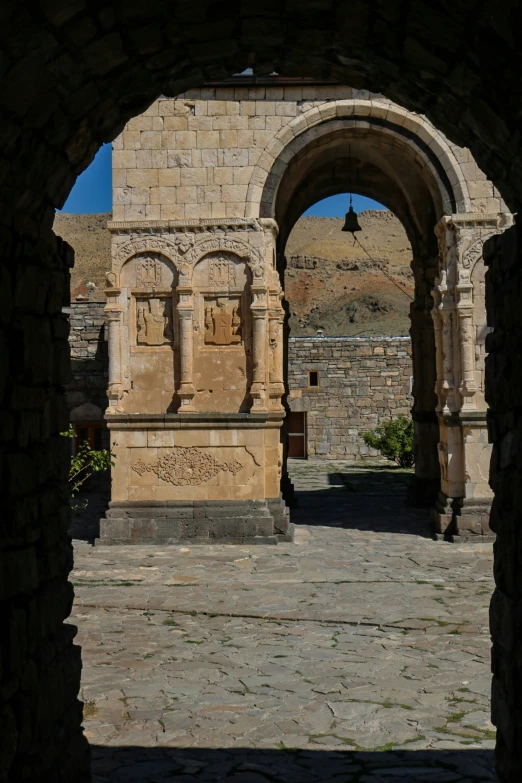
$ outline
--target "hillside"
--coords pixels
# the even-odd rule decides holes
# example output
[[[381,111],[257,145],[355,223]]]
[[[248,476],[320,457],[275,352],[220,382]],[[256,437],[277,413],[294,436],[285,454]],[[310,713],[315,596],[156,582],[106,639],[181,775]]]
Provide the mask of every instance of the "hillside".
[[[85,282],[94,282],[101,292],[105,286],[105,273],[110,269],[111,261],[111,238],[106,226],[111,217],[111,213],[88,214],[81,215],[57,212],[55,218],[53,230],[75,249],[75,265],[71,273],[71,293],[72,299],[78,294],[86,295],[89,291],[85,286]]]
[[[341,231],[343,219],[303,217],[295,225],[286,247],[287,267],[285,278],[285,295],[289,303],[291,335],[296,336],[314,335],[319,327],[329,336],[398,335],[408,334],[410,297],[413,291],[413,277],[410,270],[411,250],[402,225],[389,211],[365,211],[358,216],[362,230],[357,236],[374,260],[370,260],[359,245],[354,245],[352,235]],[[71,277],[71,296],[88,293],[86,282],[95,283],[100,294],[105,284],[105,273],[110,267],[110,235],[106,227],[111,213],[84,215],[57,213],[54,226],[56,232],[74,247],[76,260]]]
[[[413,275],[410,269],[411,251],[408,239],[401,223],[391,212],[370,210],[360,213],[359,220],[362,231],[357,233],[357,238],[368,251],[373,260],[368,257],[349,233],[341,232],[344,219],[304,217],[297,222],[289,238],[286,249],[287,267],[285,275],[285,293],[290,309],[290,326],[292,336],[313,336],[320,327],[327,336],[392,336],[407,335],[409,331],[409,309],[413,288]]]

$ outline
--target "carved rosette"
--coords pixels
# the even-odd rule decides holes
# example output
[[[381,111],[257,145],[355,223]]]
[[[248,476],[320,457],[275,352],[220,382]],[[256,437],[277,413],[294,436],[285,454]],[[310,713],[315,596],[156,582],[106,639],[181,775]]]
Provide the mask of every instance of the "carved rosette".
[[[153,472],[162,480],[177,486],[192,485],[196,486],[206,482],[213,478],[221,472],[229,472],[234,476],[244,467],[238,460],[219,461],[210,454],[195,447],[176,447],[161,457],[154,463],[150,464],[140,460],[134,464],[133,469],[140,477],[147,472]]]

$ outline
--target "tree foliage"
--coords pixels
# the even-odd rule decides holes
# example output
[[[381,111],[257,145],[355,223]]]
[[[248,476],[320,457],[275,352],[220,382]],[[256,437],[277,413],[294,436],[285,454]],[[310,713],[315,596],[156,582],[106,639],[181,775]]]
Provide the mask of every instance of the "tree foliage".
[[[396,419],[382,423],[373,430],[362,434],[365,444],[370,447],[376,449],[385,457],[396,462],[400,467],[405,468],[413,466],[414,462],[413,442],[414,438],[414,425],[413,420],[401,414]]]

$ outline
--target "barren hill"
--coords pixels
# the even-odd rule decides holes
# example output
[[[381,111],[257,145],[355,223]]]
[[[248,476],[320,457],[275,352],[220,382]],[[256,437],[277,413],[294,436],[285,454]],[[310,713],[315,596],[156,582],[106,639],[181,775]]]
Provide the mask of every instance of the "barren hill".
[[[106,227],[108,222],[112,217],[111,213],[85,214],[73,214],[56,212],[53,230],[75,249],[75,265],[71,273],[71,295],[73,299],[78,294],[86,295],[88,291],[84,284],[88,282],[94,282],[101,293],[105,285],[105,272],[110,270],[111,260],[111,239],[110,234]]]
[[[413,277],[410,267],[412,256],[409,242],[401,222],[389,211],[370,210],[359,213],[359,221],[362,231],[357,233],[357,238],[370,255],[371,260],[350,233],[341,232],[344,219],[330,218],[302,217],[295,225],[286,247],[287,268],[285,275],[285,294],[290,310],[290,326],[292,336],[306,336],[316,334],[317,329],[322,329],[327,336],[392,336],[407,335],[409,331],[409,307],[413,291]]]
[[[341,231],[343,219],[303,217],[296,223],[286,247],[287,269],[285,275],[285,292],[290,308],[290,326],[292,336],[314,335],[319,327],[329,336],[398,335],[409,334],[409,304],[413,289],[413,277],[409,267],[411,260],[410,246],[401,223],[389,211],[364,211],[358,217],[363,230],[356,235],[373,260],[369,259],[360,246],[354,243],[352,235]],[[75,266],[72,271],[71,296],[88,293],[86,282],[95,282],[99,295],[105,286],[105,273],[110,267],[110,235],[106,227],[111,213],[84,215],[57,213],[53,229],[75,248]]]

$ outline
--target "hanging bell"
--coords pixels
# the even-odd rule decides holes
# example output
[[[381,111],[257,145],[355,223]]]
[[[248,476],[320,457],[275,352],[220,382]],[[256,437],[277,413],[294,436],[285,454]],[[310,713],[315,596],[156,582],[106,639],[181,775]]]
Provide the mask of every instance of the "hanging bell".
[[[354,210],[352,206],[350,206],[349,210],[346,214],[345,218],[345,222],[341,230],[346,232],[350,232],[353,234],[358,231],[362,230],[358,222],[357,214]]]

